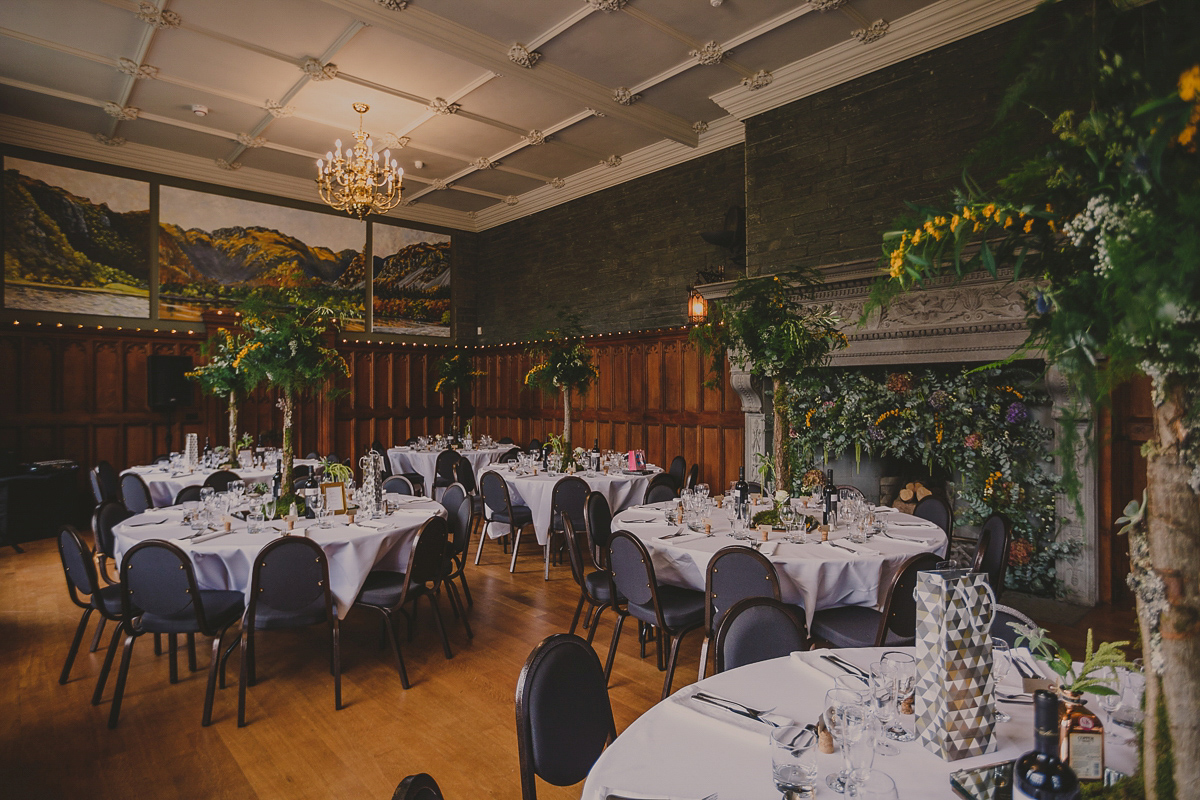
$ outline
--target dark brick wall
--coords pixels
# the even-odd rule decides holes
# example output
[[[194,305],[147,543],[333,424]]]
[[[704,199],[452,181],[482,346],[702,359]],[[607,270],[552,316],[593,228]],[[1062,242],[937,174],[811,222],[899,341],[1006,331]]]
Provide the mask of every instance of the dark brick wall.
[[[1001,92],[997,70],[1023,21],[1017,20],[746,120],[747,262],[751,271],[771,272],[797,265],[815,266],[877,256],[880,252],[880,235],[905,211],[904,202],[934,199],[959,182],[965,157],[991,127]]]
[[[478,236],[476,256],[477,324],[483,327],[482,344],[522,340],[535,331],[555,325],[557,308],[568,308],[580,314],[586,332],[613,332],[684,324],[686,287],[694,283],[697,270],[722,264],[724,251],[701,240],[699,232],[721,229],[727,208],[744,204],[744,148],[738,145],[482,232]]]

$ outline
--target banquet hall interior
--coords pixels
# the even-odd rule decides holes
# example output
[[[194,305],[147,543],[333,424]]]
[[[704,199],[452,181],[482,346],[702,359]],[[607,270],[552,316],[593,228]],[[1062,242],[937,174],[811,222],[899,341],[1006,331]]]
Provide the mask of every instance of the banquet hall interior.
[[[1185,0],[0,0],[0,124],[4,273],[0,296],[0,708],[4,797],[375,798],[1000,798],[1026,786],[1030,750],[1061,767],[1090,797],[1200,797],[1200,732],[1193,721],[1200,655],[1199,450],[1200,210],[1200,10]]]

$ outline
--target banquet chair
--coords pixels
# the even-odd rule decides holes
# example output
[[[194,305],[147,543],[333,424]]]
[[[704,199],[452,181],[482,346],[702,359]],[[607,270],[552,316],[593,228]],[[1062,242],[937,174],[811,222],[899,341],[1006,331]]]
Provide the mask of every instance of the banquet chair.
[[[605,668],[605,676],[607,681],[617,648],[623,623],[627,616],[632,616],[640,622],[658,629],[660,669],[661,665],[663,636],[671,638],[671,645],[661,699],[665,699],[669,695],[681,643],[687,633],[703,626],[704,618],[705,595],[701,592],[668,585],[658,585],[653,564],[646,546],[636,537],[627,531],[619,530],[612,533],[609,544],[609,563],[616,592],[626,599],[625,608],[614,608],[618,616]]]
[[[465,565],[470,540],[473,512],[470,499],[461,485],[456,483],[448,487],[439,501],[446,510],[450,536],[446,550],[446,573],[444,577],[452,607],[457,616],[461,611],[465,628],[469,638],[474,637],[466,617],[466,607],[474,606],[465,575]],[[456,577],[461,582],[467,606],[463,606],[454,583]]]
[[[99,576],[106,584],[113,585],[119,584],[119,579],[112,578],[108,575],[107,564],[110,559],[115,560],[115,537],[112,529],[119,523],[133,515],[118,500],[107,500],[98,505],[93,513],[92,526],[95,542],[95,562]]]
[[[540,453],[542,449],[543,445],[540,439],[532,438],[529,443],[527,451],[531,453],[536,452]]]
[[[185,502],[199,502],[201,499],[201,486],[197,485],[190,485],[182,488],[176,495],[173,501],[173,505],[177,506]]]
[[[329,624],[331,640],[331,669],[334,679],[335,710],[342,710],[339,623],[329,586],[329,572],[326,554],[316,541],[300,536],[284,536],[270,541],[255,555],[251,575],[249,602],[243,616],[240,637],[240,665],[237,727],[246,726],[246,690],[257,683],[256,631],[303,627],[321,624]]]
[[[754,481],[747,481],[748,491],[749,494],[759,494],[761,495],[763,491],[761,483]]]
[[[314,469],[309,465],[303,465],[293,464],[293,479],[305,478],[312,477],[314,473]]]
[[[110,665],[122,618],[121,591],[119,585],[101,585],[92,552],[71,525],[64,525],[58,536],[58,548],[71,601],[83,611],[59,679],[60,685],[67,682],[83,636],[92,613],[99,612],[100,624],[97,628],[95,638],[99,638],[105,621],[118,622],[118,629],[114,633],[106,661]],[[93,641],[92,651],[96,649],[97,642]]]
[[[719,673],[742,666],[788,655],[793,652],[807,650],[809,644],[804,623],[796,614],[796,609],[773,598],[753,597],[740,600],[729,609],[718,626],[715,638],[715,672]]]
[[[646,493],[642,504],[651,504],[675,500],[678,496],[673,480],[670,476],[664,473],[660,473],[652,478],[647,487]]]
[[[211,657],[202,717],[202,726],[210,725],[222,641],[227,630],[241,618],[245,609],[243,593],[239,591],[199,589],[192,562],[185,551],[170,541],[148,540],[137,543],[125,554],[121,567],[122,611],[125,621],[121,624],[126,635],[108,723],[109,728],[117,727],[134,644],[138,637],[147,633],[170,634],[172,643],[176,633],[199,633],[213,638]],[[102,670],[97,690],[98,695],[102,692],[107,673]]]
[[[425,772],[405,777],[397,787],[391,800],[443,800],[444,796],[434,779]]]
[[[781,597],[780,583],[776,569],[769,559],[755,549],[741,545],[730,545],[716,552],[708,562],[705,581],[704,636],[700,651],[699,680],[703,680],[707,672],[709,648],[725,616],[737,602],[749,598],[766,597],[779,601]]]
[[[434,496],[438,488],[446,488],[456,481],[455,472],[455,466],[461,457],[458,452],[452,449],[447,449],[438,454],[436,459],[434,481],[430,497]]]
[[[1011,523],[1007,517],[999,513],[993,513],[984,522],[981,528],[972,571],[986,573],[991,587],[998,597],[1003,590],[1003,584],[1008,561],[1011,533]]]
[[[686,461],[682,455],[677,455],[672,461],[666,473],[672,480],[677,493],[680,489],[684,488],[687,472],[687,465]]]
[[[1020,634],[1011,625],[1017,624],[1030,629],[1039,627],[1034,620],[1022,612],[1012,607],[996,603],[993,607],[995,613],[990,630],[990,635],[1008,643],[1010,647],[1016,647],[1016,640]]]
[[[917,503],[912,515],[933,523],[939,527],[947,535],[947,544],[944,556],[948,556],[952,539],[953,521],[952,511],[949,505],[943,500],[930,494]]]
[[[514,446],[500,456],[497,463],[505,463],[518,461],[521,453],[522,452],[520,448]]]
[[[425,478],[420,472],[405,472],[400,474],[408,480],[412,488],[411,494],[415,496],[425,496]],[[371,451],[379,453],[383,458],[383,474],[385,478],[394,475],[390,459],[380,440],[376,439],[371,446]],[[407,444],[413,446],[417,444],[416,439],[410,439]]]
[[[613,586],[611,573],[607,570],[598,570],[588,571],[588,561],[584,556],[586,537],[586,533],[578,529],[568,516],[564,521],[566,545],[572,576],[580,588],[581,593],[568,633],[575,634],[585,603],[587,607],[587,620],[584,626],[590,630],[587,639],[588,645],[592,643],[600,616],[604,609],[612,606],[616,593]]]
[[[597,568],[607,569],[608,543],[612,530],[611,526],[612,520],[611,508],[605,495],[599,492],[591,492],[588,496],[585,505],[584,519],[589,549],[592,556],[592,561]]]
[[[411,604],[415,615],[416,605],[421,597],[429,598],[438,630],[442,640],[445,659],[453,658],[436,598],[444,574],[446,545],[448,538],[448,529],[444,518],[434,516],[427,520],[416,533],[405,571],[375,570],[369,573],[355,601],[354,606],[373,610],[381,614],[396,661],[403,688],[408,689],[410,685],[395,628],[395,613],[405,617],[411,641],[414,619],[404,610],[404,606]]]
[[[95,465],[89,474],[92,490],[96,503],[99,504],[107,500],[120,500],[120,479],[117,472],[108,461],[102,460]]]
[[[551,522],[545,547],[545,556],[544,579],[548,581],[551,557],[555,536],[565,534],[564,518],[569,517],[576,527],[581,530],[585,527],[585,506],[587,498],[591,491],[589,485],[583,479],[576,476],[566,476],[559,479],[552,490],[551,503]]]
[[[383,493],[388,493],[412,496],[416,494],[413,486],[409,479],[403,475],[393,475],[383,480],[382,489]]]
[[[836,485],[839,492],[846,491],[852,494],[854,498],[860,501],[865,501],[866,498],[864,492],[859,488],[853,485],[847,484]]]
[[[532,511],[527,505],[513,505],[507,483],[501,474],[494,471],[487,471],[480,478],[480,487],[484,504],[484,521],[474,564],[479,565],[483,545],[488,536],[487,526],[491,523],[508,526],[509,530],[506,534],[513,544],[513,566],[515,566],[515,558],[520,535],[525,526],[531,526],[533,522]]]
[[[616,729],[606,683],[607,679],[592,648],[580,637],[562,633],[551,635],[536,646],[522,668],[516,687],[516,722],[522,794],[522,800],[536,800],[536,778],[555,786],[569,786],[579,783],[586,777],[606,746],[616,738]]]
[[[505,436],[498,440],[498,444],[505,445],[509,445],[514,444],[514,440],[509,436]]]
[[[132,473],[126,473],[120,477],[121,499],[127,509],[134,514],[143,512],[153,507],[150,491],[143,479],[139,475]]]
[[[230,482],[241,480],[240,476],[235,472],[228,470],[219,470],[210,474],[204,481],[203,486],[213,488],[217,493],[228,491],[228,486]]]
[[[412,447],[418,445],[419,442],[417,437],[411,437],[405,441],[405,446]]]
[[[454,468],[456,482],[460,484],[466,492],[471,504],[471,517],[468,522],[469,530],[473,532],[483,514],[483,501],[478,489],[477,481],[471,461],[465,457],[460,457]]]
[[[912,557],[903,563],[893,578],[886,593],[881,611],[866,606],[844,606],[816,611],[810,631],[813,637],[827,642],[836,648],[899,646],[910,646],[915,642],[916,604],[914,596],[918,572],[934,570],[941,557],[931,553],[922,553]]]
[[[310,451],[305,457],[306,460],[314,460],[318,461],[321,460],[319,454],[315,451]]]
[[[688,472],[683,488],[690,490],[694,490],[699,480],[699,469],[700,465],[698,464],[693,464]]]

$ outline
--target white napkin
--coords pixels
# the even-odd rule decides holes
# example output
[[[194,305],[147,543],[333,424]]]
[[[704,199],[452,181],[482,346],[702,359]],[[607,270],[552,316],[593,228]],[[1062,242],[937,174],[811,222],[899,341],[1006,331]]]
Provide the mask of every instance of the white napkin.
[[[385,520],[360,520],[356,517],[355,526],[378,530],[388,526],[390,524]]]
[[[873,513],[889,513],[898,511],[894,507],[888,506],[873,506]]]
[[[628,518],[617,521],[618,524],[651,524],[655,523],[662,524],[665,520],[656,518]]]
[[[698,538],[703,538],[707,534],[691,532],[677,536],[673,536],[669,538],[665,538],[659,537],[659,541],[665,544],[682,544]]]
[[[774,555],[780,543],[776,541],[769,541],[762,544],[758,549],[761,554],[768,557]]]
[[[889,533],[885,538],[889,538],[898,541],[921,545],[928,545],[932,543],[931,540],[919,537],[907,536],[893,533]]]
[[[875,550],[864,545],[851,543],[848,538],[844,539],[838,539],[835,544],[831,542],[825,542],[829,549],[837,551],[840,548],[844,548],[856,555],[865,556],[878,556],[883,554],[879,551]]]
[[[234,530],[228,531],[221,530],[194,538],[188,541],[192,544],[202,543],[224,536],[239,532]]]
[[[934,528],[938,527],[934,523],[928,522],[891,521],[890,521],[888,526],[927,528]]]
[[[790,654],[791,661],[805,669],[813,670],[832,680],[846,673],[818,656],[824,651],[817,650],[813,651],[795,651]]]
[[[130,519],[125,523],[127,527],[138,527],[150,525],[156,525],[164,523],[170,518],[165,515],[159,516],[144,516],[134,519]]]
[[[693,685],[674,694],[670,699],[682,707],[696,712],[717,721],[728,724],[744,731],[764,737],[768,736],[773,728],[769,725],[738,713],[724,709],[711,703],[695,700],[692,695],[698,691],[728,700],[733,700],[737,698],[728,698],[719,692],[711,692]],[[793,720],[780,714],[768,712],[760,715],[781,728],[798,724]]]
[[[714,793],[703,798],[661,794],[648,794],[628,791],[606,787],[600,787],[598,795],[599,800],[718,800],[718,794]]]

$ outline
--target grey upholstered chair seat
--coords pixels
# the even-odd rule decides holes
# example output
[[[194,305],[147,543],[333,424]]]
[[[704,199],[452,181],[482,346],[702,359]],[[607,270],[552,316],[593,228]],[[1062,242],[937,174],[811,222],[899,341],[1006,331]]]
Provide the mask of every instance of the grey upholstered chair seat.
[[[689,627],[703,624],[705,597],[703,592],[667,585],[659,585],[658,596],[664,622],[671,628]],[[652,604],[641,605],[628,603],[629,614],[640,621],[657,624],[654,608]]]
[[[260,630],[267,630],[306,626],[319,624],[327,620],[323,597],[318,597],[312,608],[299,611],[282,611],[259,604],[256,609],[254,627]]]
[[[490,521],[505,524],[512,524],[518,526],[522,526],[533,523],[533,518],[532,511],[528,506],[518,505],[511,506],[512,515],[511,521],[506,510],[500,510],[494,511]]]
[[[211,627],[222,628],[238,620],[244,612],[244,595],[242,591],[224,590],[199,590],[206,620]],[[187,633],[196,631],[196,613],[189,604],[179,611],[169,615],[156,614],[148,612],[141,613],[139,627],[144,631],[154,633]],[[136,608],[137,599],[136,595],[131,598]]]
[[[369,573],[357,598],[357,602],[375,606],[393,606],[398,603],[403,593],[406,573],[383,570],[377,570]],[[423,587],[414,586],[410,588],[410,593],[414,592]]]
[[[91,605],[99,610],[102,610],[113,616],[119,616],[122,611],[121,591],[119,585],[112,585],[99,588],[91,597]]]
[[[584,579],[588,594],[603,603],[613,603],[612,593],[611,574],[604,570],[599,570],[587,574]],[[619,602],[624,602],[624,598],[620,598],[618,593]]]
[[[818,611],[813,618],[812,634],[839,648],[874,647],[880,623],[880,611],[864,606],[846,606]],[[885,642],[885,647],[910,646],[914,644],[914,638],[902,638],[889,630]]]

